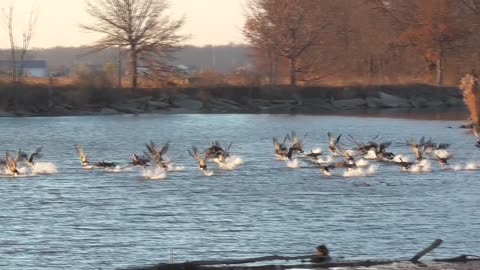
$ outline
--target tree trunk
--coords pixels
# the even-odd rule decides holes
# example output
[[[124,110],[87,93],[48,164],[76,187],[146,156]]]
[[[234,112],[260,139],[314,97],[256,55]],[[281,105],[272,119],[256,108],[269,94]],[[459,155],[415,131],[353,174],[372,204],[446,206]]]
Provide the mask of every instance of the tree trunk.
[[[296,44],[297,46],[297,40],[296,31],[295,29],[291,29],[291,34],[290,32],[291,38],[291,45],[289,58],[290,60],[290,86],[294,88],[296,87],[297,83],[296,70],[297,72],[297,49]]]
[[[291,57],[290,60],[290,86],[292,87],[296,87],[297,82],[296,73],[296,57]]]
[[[436,77],[437,85],[439,86],[443,86],[443,58],[441,53],[440,53],[436,61]]]
[[[131,46],[130,50],[130,66],[131,82],[131,86],[132,90],[136,90],[137,89],[137,85],[138,71],[137,72],[138,64],[138,56],[136,50],[136,46]]]

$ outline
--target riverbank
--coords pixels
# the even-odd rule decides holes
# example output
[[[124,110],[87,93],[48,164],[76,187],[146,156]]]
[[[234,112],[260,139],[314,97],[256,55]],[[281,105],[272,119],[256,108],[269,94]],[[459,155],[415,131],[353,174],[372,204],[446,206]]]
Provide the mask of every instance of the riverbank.
[[[332,87],[305,87],[294,90],[286,87],[271,88],[259,87],[234,87],[155,89],[128,90],[112,89],[81,89],[66,87],[49,89],[41,86],[26,86],[0,89],[0,116],[55,116],[166,113],[180,114],[185,113],[255,113],[278,114],[343,114],[347,115],[366,114],[412,114],[429,112],[467,115],[467,111],[462,99],[461,91],[455,87],[439,87],[430,85],[414,84],[412,85],[391,85]]]

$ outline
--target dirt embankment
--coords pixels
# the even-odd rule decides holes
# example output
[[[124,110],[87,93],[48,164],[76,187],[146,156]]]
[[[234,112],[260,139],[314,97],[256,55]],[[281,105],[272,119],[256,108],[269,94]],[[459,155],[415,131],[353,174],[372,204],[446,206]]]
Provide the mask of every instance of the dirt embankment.
[[[306,87],[295,89],[284,87],[271,88],[261,87],[234,87],[159,89],[126,90],[112,89],[78,89],[65,87],[50,89],[46,87],[34,86],[0,87],[0,116],[50,116],[160,113],[288,113],[327,114],[349,112],[380,111],[388,109],[440,111],[451,110],[466,111],[460,90],[455,87],[438,87],[429,85],[416,84],[412,85],[389,85],[367,86],[333,87]]]

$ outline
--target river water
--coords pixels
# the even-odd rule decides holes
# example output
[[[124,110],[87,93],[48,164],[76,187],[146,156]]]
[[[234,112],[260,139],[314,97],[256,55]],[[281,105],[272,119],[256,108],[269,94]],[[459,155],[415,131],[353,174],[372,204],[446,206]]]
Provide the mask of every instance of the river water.
[[[43,145],[43,156],[33,169],[25,169],[21,176],[0,175],[0,269],[112,269],[166,262],[205,259],[245,258],[268,255],[298,255],[311,253],[317,244],[326,243],[334,257],[359,258],[410,257],[438,237],[446,242],[430,256],[441,257],[480,253],[480,190],[479,186],[480,150],[474,146],[474,137],[458,127],[462,121],[436,121],[328,116],[251,115],[147,115],[143,116],[102,116],[35,118],[1,118],[0,123],[0,148],[2,152],[21,148],[27,152]],[[398,166],[369,161],[370,166],[351,175],[336,169],[329,178],[308,163],[279,161],[273,156],[272,136],[281,137],[294,129],[306,141],[305,150],[320,148],[327,152],[327,131],[337,134],[351,135],[364,140],[380,134],[383,139],[393,141],[391,151],[413,158],[404,140],[424,136],[433,137],[436,142],[449,143],[454,157],[447,169],[443,169],[433,160],[429,169],[419,172],[402,172]],[[173,161],[173,170],[165,173],[126,166],[133,153],[142,153],[149,139],[161,144],[169,140],[171,144],[167,157]],[[202,174],[187,151],[193,144],[205,149],[213,139],[226,144],[233,141],[231,167],[221,168],[214,164],[208,164],[211,175]],[[116,161],[122,166],[112,171],[82,169],[74,147],[77,143],[82,144],[91,161]]]

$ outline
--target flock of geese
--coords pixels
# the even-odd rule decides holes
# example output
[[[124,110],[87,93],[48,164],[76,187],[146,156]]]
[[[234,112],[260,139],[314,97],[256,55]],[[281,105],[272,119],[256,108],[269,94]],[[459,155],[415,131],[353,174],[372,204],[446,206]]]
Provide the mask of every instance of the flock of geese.
[[[317,166],[324,175],[331,175],[330,171],[334,169],[343,169],[350,171],[358,168],[357,159],[374,160],[382,162],[388,162],[400,166],[402,170],[409,170],[415,166],[420,167],[424,166],[423,160],[432,159],[438,161],[441,167],[445,168],[453,157],[447,150],[451,145],[447,143],[435,143],[432,138],[421,137],[417,142],[414,138],[399,144],[409,146],[416,159],[412,162],[402,155],[397,155],[387,150],[392,145],[392,141],[382,141],[378,136],[363,142],[350,135],[347,136],[348,143],[341,143],[342,134],[336,136],[328,131],[328,150],[333,157],[339,157],[343,160],[337,161],[330,159],[325,160],[320,157],[325,154],[319,150],[311,150],[306,154],[303,148],[304,142],[293,132],[284,136],[282,141],[273,137],[273,144],[277,158],[290,161],[299,158],[306,160]],[[480,128],[476,126],[472,129],[476,137],[476,147],[480,148]]]
[[[299,159],[308,161],[316,166],[325,175],[330,175],[331,170],[342,169],[349,171],[358,168],[357,161],[361,159],[389,162],[400,166],[402,170],[408,170],[415,166],[421,166],[421,162],[427,159],[433,159],[439,162],[441,167],[445,168],[453,157],[448,151],[450,144],[444,143],[435,143],[432,138],[421,137],[418,141],[412,139],[400,144],[409,146],[416,159],[412,162],[402,155],[396,155],[387,149],[392,145],[392,141],[382,141],[378,136],[365,141],[361,141],[350,135],[346,135],[347,142],[341,142],[342,134],[336,136],[328,131],[328,150],[331,154],[330,158],[322,159],[326,154],[319,150],[304,151],[305,142],[298,137],[296,133],[292,131],[280,140],[274,137],[273,142],[275,156],[280,160],[291,161]],[[162,169],[167,170],[172,161],[165,158],[170,146],[169,141],[160,147],[152,141],[145,144],[146,150],[141,155],[133,153],[129,166],[140,167],[155,166]],[[207,172],[207,161],[212,161],[218,165],[224,164],[230,156],[231,143],[224,147],[218,141],[214,141],[204,151],[200,151],[195,145],[188,150],[189,155],[194,158],[202,172]],[[20,149],[16,152],[6,151],[6,159],[0,159],[0,169],[14,176],[21,174],[18,169],[19,165],[34,166],[37,159],[42,158],[42,147],[31,153],[26,153]],[[117,167],[118,163],[105,161],[90,162],[81,145],[75,145],[76,150],[83,168],[100,168],[111,169]],[[472,129],[476,137],[476,147],[480,147],[480,128],[476,126]]]

